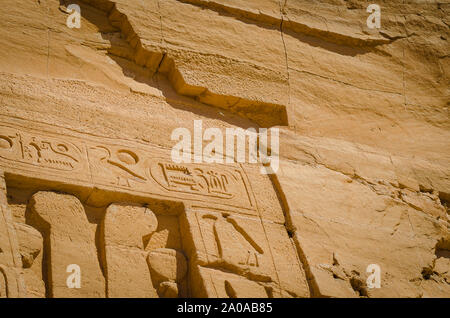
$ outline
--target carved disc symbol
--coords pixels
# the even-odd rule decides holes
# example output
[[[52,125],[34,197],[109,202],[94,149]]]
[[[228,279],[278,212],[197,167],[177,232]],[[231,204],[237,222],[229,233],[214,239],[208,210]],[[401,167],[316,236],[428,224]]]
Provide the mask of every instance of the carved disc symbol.
[[[119,150],[117,153],[117,157],[120,161],[129,165],[133,165],[137,164],[139,160],[138,156],[134,153],[130,151],[124,150]]]
[[[9,138],[5,136],[0,136],[0,148],[5,149],[10,149],[12,146],[12,140]]]

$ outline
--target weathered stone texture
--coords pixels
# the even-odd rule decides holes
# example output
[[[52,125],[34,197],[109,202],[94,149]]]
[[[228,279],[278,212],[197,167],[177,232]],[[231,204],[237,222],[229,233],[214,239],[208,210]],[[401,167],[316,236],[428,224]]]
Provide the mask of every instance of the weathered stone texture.
[[[82,0],[2,0],[0,14],[0,297],[450,297],[450,79],[450,4],[443,1],[377,1],[381,8],[381,29],[369,29],[366,25],[368,1],[346,0]],[[193,129],[194,120],[202,120],[204,128],[280,128],[280,169],[273,175],[260,174],[261,164],[242,163],[222,164],[192,163],[175,164],[170,157],[174,143],[170,134],[178,127]],[[381,267],[381,288],[369,288],[366,282],[370,263]],[[66,24],[72,2],[81,6],[81,28],[68,28]],[[74,263],[81,268],[81,288],[68,288],[68,266]]]

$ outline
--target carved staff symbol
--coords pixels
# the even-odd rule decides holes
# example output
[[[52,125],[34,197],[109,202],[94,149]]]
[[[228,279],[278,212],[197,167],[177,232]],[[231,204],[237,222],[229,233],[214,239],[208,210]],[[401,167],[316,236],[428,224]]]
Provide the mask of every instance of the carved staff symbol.
[[[203,216],[204,219],[209,219],[213,221],[213,229],[219,258],[224,262],[237,265],[241,265],[253,267],[259,267],[259,259],[264,253],[259,244],[237,223],[235,219],[225,214],[219,217],[208,214]]]

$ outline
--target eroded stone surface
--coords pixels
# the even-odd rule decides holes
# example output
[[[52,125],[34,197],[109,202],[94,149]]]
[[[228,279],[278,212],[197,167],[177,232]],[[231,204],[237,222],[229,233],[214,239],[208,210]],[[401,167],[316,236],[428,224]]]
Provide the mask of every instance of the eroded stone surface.
[[[41,232],[44,239],[44,250],[47,268],[47,283],[49,295],[53,297],[104,297],[104,279],[98,262],[95,241],[95,235],[90,229],[88,220],[83,206],[79,200],[74,196],[49,192],[39,192],[30,197],[30,223]],[[73,264],[80,266],[83,288],[68,288],[67,283],[68,275],[68,267]]]
[[[108,207],[102,224],[102,242],[104,265],[106,268],[106,275],[107,297],[114,298],[122,296],[131,297],[155,297],[156,293],[151,282],[151,277],[146,262],[144,246],[146,240],[157,228],[157,220],[152,211],[144,207],[121,204],[114,204]]]

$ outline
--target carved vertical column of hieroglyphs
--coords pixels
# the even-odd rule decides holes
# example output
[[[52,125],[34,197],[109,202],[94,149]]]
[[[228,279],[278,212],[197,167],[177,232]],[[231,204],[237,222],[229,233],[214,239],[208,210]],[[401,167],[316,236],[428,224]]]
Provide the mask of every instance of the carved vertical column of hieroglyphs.
[[[88,221],[83,205],[75,196],[50,192],[38,192],[31,197],[29,204],[30,223],[42,233],[44,240],[44,259],[46,267],[47,294],[51,297],[105,297],[105,284],[99,262],[95,244],[95,229]],[[68,266],[73,264],[79,266],[81,277],[81,288],[69,288],[67,281],[72,272],[67,272]]]
[[[236,298],[247,297],[256,298],[279,297],[309,297],[307,283],[295,255],[295,251],[288,237],[283,225],[267,222],[261,222],[259,218],[214,210],[202,209],[188,209],[182,217],[181,225],[183,234],[186,238],[184,242],[186,251],[190,261],[190,287],[193,297],[225,297]],[[286,283],[287,275],[291,277],[291,283]]]
[[[111,204],[107,209],[101,225],[102,253],[102,257],[106,272],[106,277],[107,297],[111,298],[124,297],[149,297],[154,298],[158,297],[157,292],[153,285],[146,259],[147,253],[144,248],[150,237],[157,230],[158,222],[156,216],[150,209],[141,206],[128,204]]]
[[[190,264],[191,275],[190,282],[192,292],[194,297],[247,297],[264,298],[271,297],[278,288],[278,282],[267,242],[261,224],[258,219],[232,216],[228,213],[188,210],[182,223],[182,231],[185,237],[189,236],[191,239],[185,241],[188,254],[194,260]]]
[[[6,192],[6,185],[3,173],[4,172],[0,171],[0,297],[26,297],[26,289],[22,272],[22,263],[19,252],[19,247],[17,237],[12,218],[12,215],[7,203]]]

